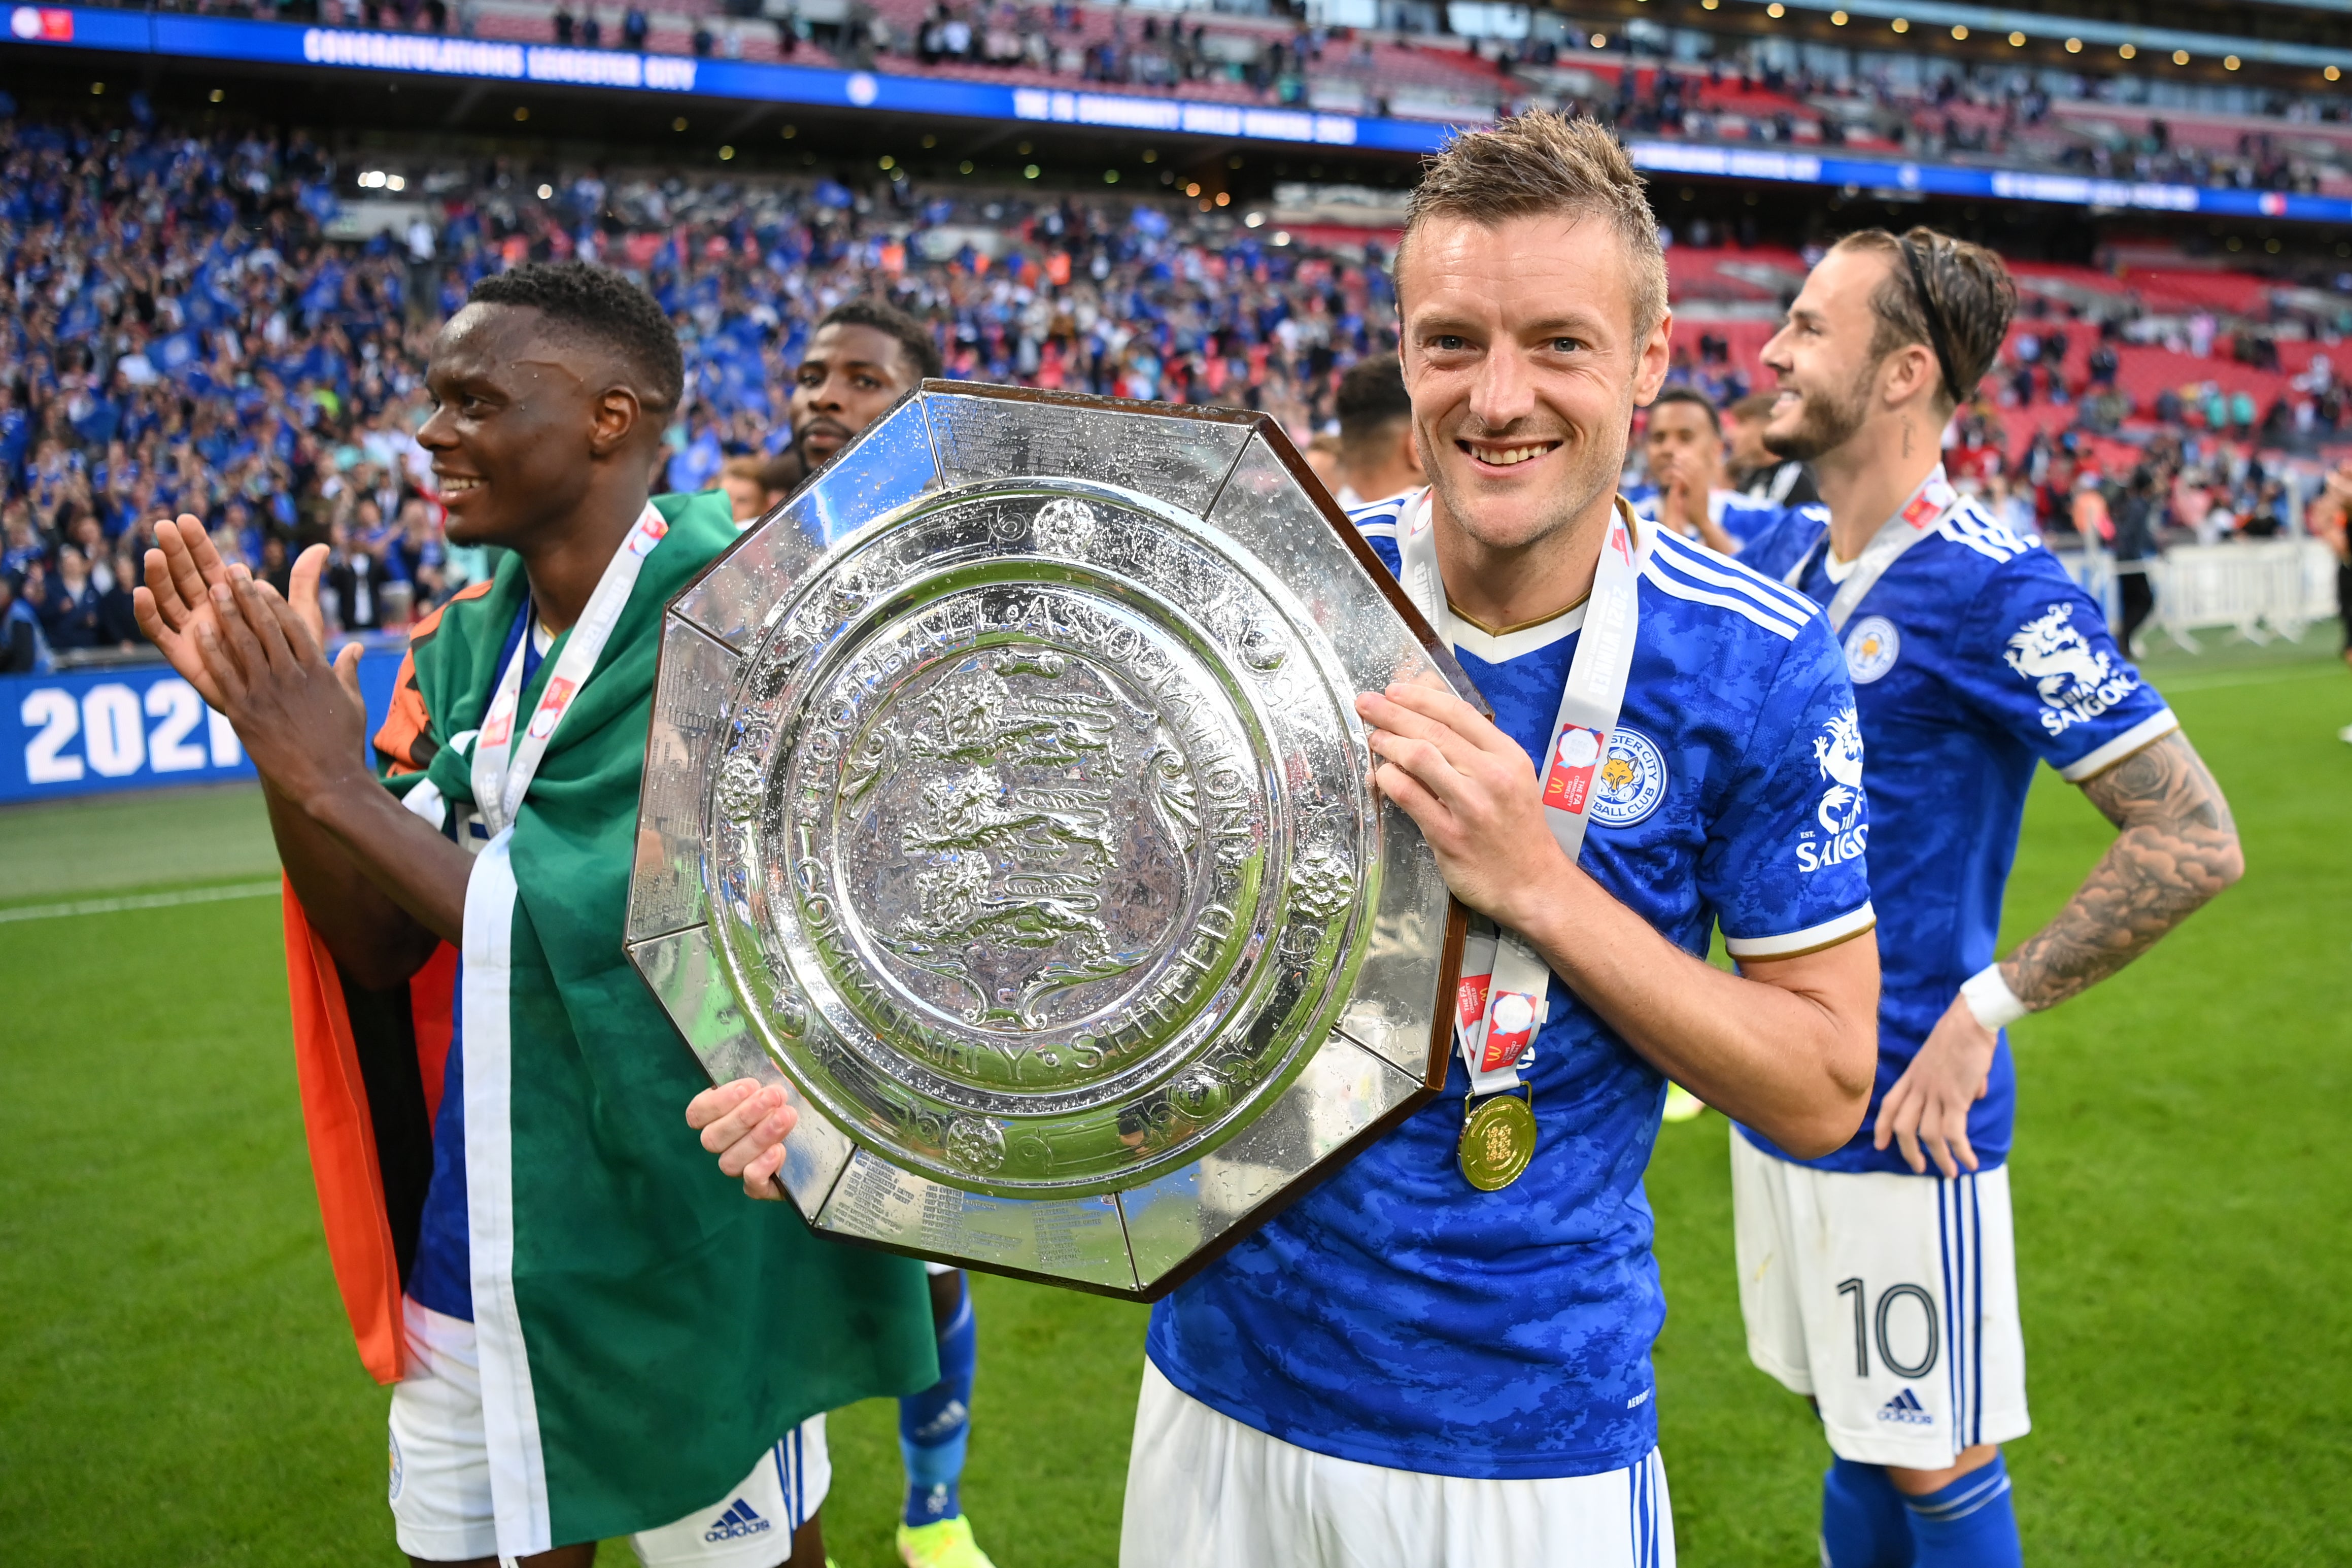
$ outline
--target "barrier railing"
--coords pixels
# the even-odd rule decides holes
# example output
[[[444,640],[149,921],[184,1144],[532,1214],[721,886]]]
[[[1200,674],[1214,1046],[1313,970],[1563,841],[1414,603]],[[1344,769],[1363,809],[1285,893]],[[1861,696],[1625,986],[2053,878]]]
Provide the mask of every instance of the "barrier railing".
[[[2254,643],[2299,639],[2311,624],[2336,615],[2334,556],[2322,542],[2306,537],[2174,548],[2149,563],[2118,563],[2104,552],[2063,555],[2071,573],[2105,607],[2112,626],[2121,624],[2116,584],[2122,574],[2145,570],[2154,590],[2155,605],[2147,629],[2163,634],[2186,652],[2201,652],[2196,634],[2229,630]]]
[[[2296,641],[2310,624],[2335,615],[2335,558],[2324,544],[2310,538],[2177,549],[2149,566],[2156,592],[2155,622],[2184,650],[2198,652],[2195,632],[2227,628],[2258,643],[2276,637]]]

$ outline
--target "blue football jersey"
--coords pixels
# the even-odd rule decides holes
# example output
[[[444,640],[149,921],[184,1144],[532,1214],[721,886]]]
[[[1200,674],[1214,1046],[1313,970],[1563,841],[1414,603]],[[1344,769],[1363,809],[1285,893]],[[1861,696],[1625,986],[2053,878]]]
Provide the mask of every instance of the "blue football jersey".
[[[1880,1056],[1869,1117],[1847,1148],[1809,1164],[1830,1170],[1908,1172],[1895,1145],[1882,1152],[1870,1146],[1878,1107],[1969,977],[1994,960],[2006,880],[2013,862],[2025,799],[2037,759],[2072,782],[2087,778],[2178,727],[2169,709],[2114,644],[2101,612],[2038,540],[2022,539],[1964,497],[1863,596],[1843,627],[1843,647],[1856,695],[1868,765],[1870,883],[1881,924]],[[1744,549],[1740,561],[1778,579],[1802,566],[1795,584],[1820,604],[1832,598],[1823,522],[1795,516]],[[2004,1031],[1985,1094],[1971,1109],[1968,1138],[1986,1169],[2005,1160],[2011,1140],[2016,1076]],[[1746,1133],[1757,1145],[1780,1154],[1760,1134]]]
[[[1715,518],[1728,534],[1745,547],[1750,541],[1780,525],[1792,516],[1811,516],[1825,529],[1829,520],[1828,509],[1817,502],[1785,508],[1768,501],[1759,501],[1735,491],[1717,492],[1722,500]]]
[[[1810,516],[1825,529],[1829,520],[1828,509],[1817,502],[1787,508],[1733,490],[1714,490],[1709,497],[1713,520],[1744,547],[1752,540],[1777,528],[1792,516]],[[1638,500],[1628,500],[1637,514],[1646,521],[1655,521],[1660,497],[1654,488],[1644,487],[1647,493]]]
[[[1664,1315],[1642,1180],[1659,1122],[1664,1079],[1554,977],[1526,1079],[1540,1134],[1532,1164],[1515,1184],[1495,1194],[1472,1189],[1456,1165],[1467,1073],[1454,1052],[1445,1093],[1154,1308],[1148,1353],[1176,1386],[1244,1424],[1319,1454],[1424,1473],[1511,1479],[1604,1473],[1633,1463],[1656,1442],[1650,1349]],[[1688,953],[1704,956],[1718,923],[1734,954],[1797,953],[1865,931],[1873,920],[1862,856],[1835,852],[1840,835],[1857,847],[1867,808],[1857,786],[1860,757],[1850,683],[1823,619],[1802,597],[1698,546],[1660,538],[1640,583],[1638,635],[1621,721],[1603,757],[1580,864],[1605,888]],[[1581,609],[1503,636],[1465,633],[1456,653],[1507,733],[1534,758],[1546,752],[1582,619]],[[1354,514],[1367,540],[1393,574],[1399,569],[1398,517],[1409,496]]]

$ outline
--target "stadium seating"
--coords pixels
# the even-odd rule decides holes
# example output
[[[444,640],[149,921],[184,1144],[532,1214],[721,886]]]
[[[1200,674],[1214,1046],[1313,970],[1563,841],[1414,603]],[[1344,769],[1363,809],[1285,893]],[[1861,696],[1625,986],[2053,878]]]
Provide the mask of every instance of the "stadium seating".
[[[325,245],[352,178],[312,142],[131,130],[108,142],[69,126],[16,121],[0,127],[0,241],[10,275],[64,279],[0,323],[0,358],[18,369],[0,401],[0,530],[11,574],[37,572],[72,537],[96,556],[135,546],[153,516],[190,510],[227,522],[233,547],[268,571],[273,548],[322,537],[431,597],[440,554],[426,476],[411,437],[428,327],[480,276],[526,259],[593,256],[639,271],[679,323],[691,387],[671,480],[706,483],[727,452],[781,444],[787,379],[811,321],[834,301],[883,287],[932,324],[951,375],[1265,407],[1303,437],[1328,416],[1335,377],[1358,357],[1391,349],[1389,286],[1379,267],[1394,228],[1338,222],[1328,205],[1310,221],[1140,204],[898,185],[878,201],[827,179],[666,181],[575,167],[551,180],[546,196],[453,173],[429,150],[379,144],[370,159],[435,192],[421,224]],[[2332,340],[2352,325],[2342,297],[2152,250],[2095,267],[2020,261],[2023,310],[1975,415],[2011,461],[2060,437],[2115,472],[2160,439],[2227,437],[2325,452],[2348,420]],[[1795,249],[1681,243],[1666,252],[1676,317],[1674,374],[1723,400],[1771,383],[1759,358],[1810,263]],[[171,279],[146,318],[132,312],[89,246],[131,246],[125,219],[152,202],[176,211],[155,258]],[[1389,47],[1420,57],[1426,84],[1500,79],[1467,52]],[[1689,100],[1760,113],[1774,89],[1692,78]],[[1070,36],[1118,42],[1119,17],[1079,6]],[[86,172],[108,156],[129,185],[102,205]],[[480,26],[524,26],[521,0],[484,0]],[[664,10],[653,37],[713,17]],[[2093,374],[2092,354],[2112,351],[2114,402]],[[1630,83],[1634,95],[1683,90],[1643,69]],[[266,245],[239,215],[274,210]],[[1613,99],[1625,83],[1599,70],[1587,84]]]

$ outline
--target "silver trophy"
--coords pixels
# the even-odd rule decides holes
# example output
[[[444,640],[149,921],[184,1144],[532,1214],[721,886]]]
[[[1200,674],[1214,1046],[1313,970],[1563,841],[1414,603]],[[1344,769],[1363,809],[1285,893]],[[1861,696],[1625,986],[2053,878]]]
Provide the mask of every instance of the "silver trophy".
[[[656,689],[627,932],[630,956],[713,1079],[782,1082],[801,1113],[780,1183],[818,1231],[944,1261],[1134,1299],[1156,1299],[1436,1093],[1444,1079],[1464,918],[1411,819],[1376,795],[1355,693],[1404,679],[1469,684],[1271,420],[1256,415],[928,381],[722,557],[668,608]]]

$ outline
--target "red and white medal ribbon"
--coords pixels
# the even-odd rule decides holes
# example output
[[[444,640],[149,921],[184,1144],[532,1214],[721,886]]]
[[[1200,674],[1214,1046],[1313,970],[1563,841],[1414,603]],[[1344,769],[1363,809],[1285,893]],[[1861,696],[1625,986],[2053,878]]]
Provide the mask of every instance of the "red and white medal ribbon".
[[[476,812],[492,837],[510,826],[557,727],[593,670],[630,596],[647,556],[667,532],[667,523],[649,502],[604,570],[578,623],[573,627],[518,742],[515,731],[530,628],[507,661],[474,746],[469,764]]]
[[[1837,587],[1824,611],[1832,631],[1840,633],[1866,594],[1902,554],[1932,532],[1961,498],[1948,481],[1943,466],[1938,462],[1896,511],[1880,528],[1857,559],[1853,570]],[[1783,577],[1786,584],[1797,586],[1812,561],[1813,552],[1809,549]]]
[[[1547,824],[1571,862],[1578,857],[1590,819],[1593,779],[1620,716],[1638,628],[1638,581],[1650,545],[1622,498],[1612,510],[1575,652],[1544,758],[1540,760]],[[1502,1092],[1518,1085],[1517,1066],[1546,1018],[1550,969],[1526,939],[1478,916],[1465,948],[1454,1033],[1476,1096]],[[1406,506],[1399,520],[1399,545],[1406,593],[1452,648],[1459,641],[1461,624],[1446,602],[1435,547],[1431,494],[1424,489]]]

